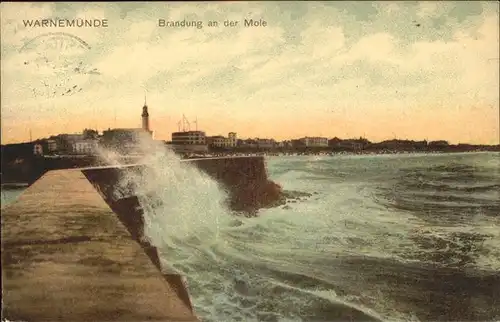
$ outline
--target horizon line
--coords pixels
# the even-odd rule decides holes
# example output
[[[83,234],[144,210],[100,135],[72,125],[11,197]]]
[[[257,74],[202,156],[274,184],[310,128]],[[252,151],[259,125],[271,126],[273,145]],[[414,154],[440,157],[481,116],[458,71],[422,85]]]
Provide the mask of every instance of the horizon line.
[[[413,139],[397,137],[385,139],[379,141],[371,140],[365,136],[359,136],[346,138],[342,138],[337,136],[309,136],[305,136],[297,137],[291,138],[291,137],[284,139],[279,140],[271,137],[238,137],[237,140],[253,140],[257,139],[268,140],[273,140],[276,142],[282,142],[289,141],[298,140],[306,138],[325,138],[329,141],[336,138],[343,141],[348,140],[366,140],[370,143],[380,143],[390,141],[406,141],[421,142],[425,141],[429,143],[430,142],[435,142],[444,141],[451,145],[458,145],[462,144],[467,145],[472,145],[495,146],[500,145],[500,140],[496,143],[481,143],[459,142],[453,142],[449,140],[443,138],[430,140],[426,138],[424,139]],[[16,141],[8,143],[2,143],[0,138],[0,145],[26,144],[33,143],[39,141],[48,140],[50,137],[68,134],[71,135],[82,135],[82,133],[60,133],[55,135],[51,135],[48,137],[39,138],[29,141]],[[171,138],[169,139],[155,138],[154,141],[158,141],[171,142]],[[207,137],[221,136],[226,137],[221,135],[207,135]],[[116,129],[130,129],[128,128],[113,128]],[[205,132],[199,130],[197,132]],[[174,133],[179,133],[177,132],[171,132]],[[98,133],[100,132],[96,130]]]

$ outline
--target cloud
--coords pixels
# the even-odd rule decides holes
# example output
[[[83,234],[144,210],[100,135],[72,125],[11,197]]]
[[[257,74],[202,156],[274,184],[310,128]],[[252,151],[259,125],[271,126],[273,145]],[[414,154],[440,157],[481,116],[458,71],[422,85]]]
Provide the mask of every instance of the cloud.
[[[34,36],[33,31],[25,28],[24,27],[23,21],[29,19],[41,19],[49,17],[54,13],[51,6],[46,4],[26,3],[18,3],[14,5],[6,3],[1,3],[0,5],[1,29],[1,35],[2,47],[7,46],[22,46],[25,40]]]
[[[436,2],[427,1],[423,1],[418,3],[419,9],[418,7],[417,16],[420,18],[425,18],[432,17],[438,15],[439,11],[439,7],[443,5],[442,3]]]
[[[2,78],[11,80],[2,84],[2,112],[9,117],[16,112],[16,106],[21,104],[27,108],[40,104],[41,98],[30,96],[30,84],[40,83],[40,79],[58,81],[62,75],[54,72],[48,64],[37,69],[27,69],[16,50],[28,38],[53,30],[20,28],[16,12],[24,10],[22,16],[32,19],[49,16],[109,19],[109,28],[83,28],[67,30],[89,43],[92,48],[84,57],[85,64],[99,73],[71,76],[85,89],[77,96],[52,98],[56,107],[71,104],[84,111],[94,104],[104,111],[109,105],[122,106],[125,113],[133,112],[145,89],[153,100],[170,108],[159,112],[174,118],[183,110],[208,118],[211,110],[228,118],[231,112],[239,119],[257,119],[267,123],[266,117],[276,118],[294,111],[295,115],[323,118],[335,108],[336,118],[351,119],[368,110],[390,119],[389,109],[397,110],[399,106],[413,106],[407,113],[427,113],[417,106],[443,105],[448,106],[498,106],[498,10],[484,3],[462,6],[457,3],[422,2],[417,4],[381,2],[372,4],[351,5],[332,3],[291,4],[281,3],[236,3],[230,6],[211,3],[176,4],[154,3],[141,5],[129,3],[125,4],[55,5],[2,4]],[[158,27],[159,18],[169,20],[203,20],[203,29]],[[245,27],[241,25],[244,18],[263,19],[269,23],[267,27]],[[224,19],[241,21],[239,27],[223,27]],[[208,27],[208,20],[219,20],[220,27]]]
[[[399,13],[401,10],[401,5],[396,2],[388,2],[381,1],[379,4],[378,8],[388,16]]]
[[[341,27],[333,26],[322,27],[318,22],[313,22],[310,26],[301,33],[302,41],[302,46],[312,53],[311,59],[321,58],[334,55],[336,53],[345,46],[345,38],[344,33]]]
[[[360,39],[351,49],[348,54],[351,59],[366,59],[372,62],[383,61],[387,61],[393,59],[394,53],[395,41],[393,36],[389,34],[385,33],[377,33],[372,35],[366,36]]]

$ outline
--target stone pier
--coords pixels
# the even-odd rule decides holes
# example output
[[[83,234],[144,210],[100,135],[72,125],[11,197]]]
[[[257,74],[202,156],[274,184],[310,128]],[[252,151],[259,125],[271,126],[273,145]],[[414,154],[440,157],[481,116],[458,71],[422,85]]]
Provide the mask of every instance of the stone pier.
[[[198,321],[191,307],[185,286],[178,275],[163,275],[142,246],[133,238],[129,230],[102,198],[82,172],[77,170],[57,170],[48,172],[31,186],[13,203],[2,210],[2,250],[3,318],[10,320],[39,321]]]

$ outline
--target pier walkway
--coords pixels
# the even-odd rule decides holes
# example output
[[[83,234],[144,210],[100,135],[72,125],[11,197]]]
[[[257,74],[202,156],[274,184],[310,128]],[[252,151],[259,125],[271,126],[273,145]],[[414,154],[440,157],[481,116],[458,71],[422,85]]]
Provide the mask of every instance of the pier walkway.
[[[31,186],[14,202],[2,210],[2,248],[3,318],[11,320],[41,321],[198,321],[187,303],[179,297],[178,292],[165,278],[124,226],[81,171],[56,170],[48,172]]]

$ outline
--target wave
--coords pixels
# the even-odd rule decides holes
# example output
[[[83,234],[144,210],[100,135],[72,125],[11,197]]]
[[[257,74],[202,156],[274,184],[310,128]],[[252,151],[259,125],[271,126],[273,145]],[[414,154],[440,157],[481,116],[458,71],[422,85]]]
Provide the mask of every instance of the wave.
[[[233,321],[320,320],[353,316],[360,317],[364,320],[377,320],[363,311],[340,302],[339,298],[326,299],[298,289],[287,279],[292,285],[276,284],[276,277],[284,274],[288,261],[280,261],[279,248],[271,239],[286,241],[286,230],[298,229],[291,223],[269,221],[263,216],[254,220],[236,217],[226,206],[227,194],[217,182],[188,163],[181,163],[179,158],[170,150],[147,143],[143,148],[146,156],[139,162],[147,165],[142,173],[126,172],[115,190],[118,195],[136,195],[144,212],[144,233],[148,241],[159,249],[163,271],[186,275],[195,311],[204,321]],[[311,284],[322,285],[322,281],[311,276]],[[306,276],[297,271],[295,277],[302,279]],[[287,248],[284,244],[282,248],[284,254]],[[285,235],[280,237],[280,228]],[[305,265],[300,271],[307,270]],[[326,289],[332,290],[333,284]]]
[[[484,309],[492,303],[493,286],[487,286],[497,277],[484,275],[479,268],[492,271],[498,264],[493,255],[498,254],[499,233],[493,230],[496,217],[472,216],[467,219],[470,231],[459,225],[454,226],[438,218],[433,223],[429,218],[442,216],[443,201],[429,193],[435,184],[446,186],[466,178],[474,178],[476,186],[494,188],[494,184],[479,180],[475,172],[463,176],[457,181],[456,177],[440,174],[444,168],[438,168],[423,181],[429,184],[421,188],[407,178],[419,178],[415,173],[428,174],[422,164],[423,156],[414,164],[404,164],[397,157],[373,159],[367,158],[322,159],[300,158],[273,159],[268,162],[270,178],[283,185],[284,189],[317,194],[280,208],[261,209],[257,218],[237,218],[226,206],[227,195],[217,182],[187,163],[182,164],[172,151],[149,146],[144,162],[149,165],[141,177],[129,172],[121,182],[122,190],[137,195],[145,212],[145,233],[152,244],[158,247],[164,269],[186,275],[196,314],[204,321],[286,321],[381,320],[424,320],[489,319],[496,311]],[[468,298],[478,305],[468,307],[462,294],[467,291],[467,283],[476,283]],[[450,204],[445,207],[449,212],[465,210]],[[486,200],[476,198],[476,204],[485,208]],[[470,168],[453,165],[453,169],[469,172]],[[479,277],[470,277],[467,269]]]

